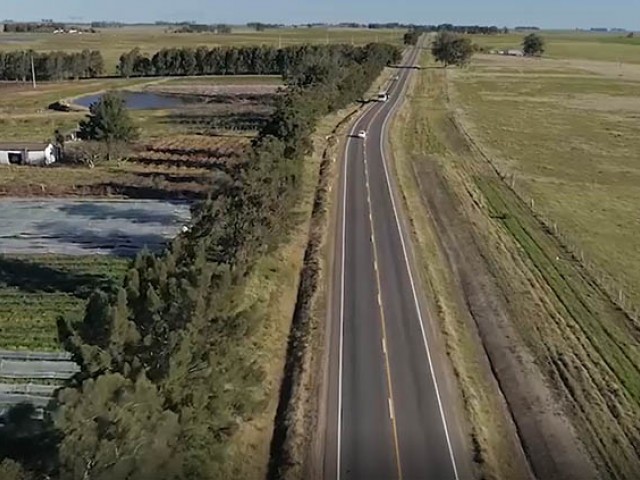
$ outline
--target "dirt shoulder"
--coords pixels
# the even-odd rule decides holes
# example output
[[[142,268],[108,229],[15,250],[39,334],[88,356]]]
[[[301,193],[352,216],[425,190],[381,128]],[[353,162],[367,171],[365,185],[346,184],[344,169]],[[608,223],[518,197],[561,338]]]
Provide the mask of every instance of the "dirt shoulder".
[[[442,328],[463,395],[479,475],[483,478],[507,478],[582,479],[597,478],[596,470],[574,424],[575,419],[545,366],[545,362],[527,341],[529,330],[562,314],[557,307],[557,300],[524,253],[521,245],[501,225],[505,213],[491,209],[484,184],[498,185],[502,181],[483,156],[469,144],[469,140],[459,129],[449,97],[446,73],[443,69],[427,69],[420,73],[410,106],[401,115],[401,126],[395,132],[394,148],[402,153],[397,158],[398,174],[412,220],[423,263],[423,272],[440,316]],[[527,215],[526,209],[512,208],[506,215]],[[509,205],[517,205],[517,199],[507,198]],[[508,191],[499,192],[508,197]]]

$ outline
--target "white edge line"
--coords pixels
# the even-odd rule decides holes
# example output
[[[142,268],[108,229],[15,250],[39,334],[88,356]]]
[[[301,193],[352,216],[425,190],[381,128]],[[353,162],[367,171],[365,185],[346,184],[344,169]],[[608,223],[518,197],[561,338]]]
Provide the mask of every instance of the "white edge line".
[[[391,184],[387,166],[383,141],[387,127],[388,122],[392,115],[398,107],[403,95],[399,95],[392,105],[385,118],[382,128],[382,134],[380,137],[380,147],[383,163],[388,191],[392,204],[396,225],[402,246],[404,258],[412,289],[415,307],[418,315],[423,341],[429,364],[432,380],[434,384],[439,410],[445,433],[448,448],[456,480],[459,478],[447,424],[441,398],[426,334],[422,315],[413,276],[411,269],[404,237],[400,223],[399,216],[394,196],[391,188]]]

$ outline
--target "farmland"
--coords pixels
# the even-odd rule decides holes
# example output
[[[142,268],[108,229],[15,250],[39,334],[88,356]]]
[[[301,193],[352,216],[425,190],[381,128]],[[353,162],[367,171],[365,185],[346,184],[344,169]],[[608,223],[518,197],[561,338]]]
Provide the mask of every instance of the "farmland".
[[[567,64],[545,60],[529,69],[526,61],[482,56],[468,72],[457,72],[453,79],[460,104],[465,106],[471,130],[476,138],[493,151],[500,169],[515,176],[515,184],[522,197],[534,199],[536,209],[551,221],[581,255],[624,292],[635,305],[640,305],[640,254],[634,241],[640,233],[640,224],[633,220],[635,207],[640,201],[640,171],[637,164],[637,152],[640,147],[640,66],[621,77],[615,69],[608,77],[605,71],[592,71],[590,62],[582,66],[580,60]],[[538,68],[545,68],[547,72],[536,73]],[[582,73],[574,73],[579,66],[583,68]],[[485,76],[486,69],[493,73]]]
[[[66,112],[44,111],[49,104],[57,100],[112,88],[129,87],[162,93],[198,95],[198,102],[183,108],[168,110],[132,110],[131,114],[141,130],[141,139],[125,161],[98,164],[89,175],[86,167],[61,164],[47,170],[6,167],[0,180],[0,196],[40,196],[65,195],[122,196],[132,198],[169,198],[196,199],[220,176],[220,170],[240,160],[254,133],[262,124],[271,110],[271,98],[279,83],[268,76],[265,84],[259,84],[259,77],[248,78],[241,84],[230,84],[228,78],[221,82],[218,77],[203,77],[198,79],[110,80],[46,84],[33,91],[30,87],[9,85],[3,87],[12,93],[0,100],[0,107],[6,114],[0,123],[3,128],[3,141],[35,141],[50,140],[55,129],[72,130],[86,114],[79,112]],[[7,97],[15,99],[11,103]]]
[[[0,34],[0,49],[11,50],[31,48],[37,51],[48,51],[52,50],[75,51],[86,49],[96,49],[102,51],[108,73],[115,74],[118,60],[121,54],[139,46],[143,53],[151,53],[163,48],[181,47],[266,45],[283,46],[305,43],[323,44],[328,43],[347,43],[362,44],[378,40],[397,44],[401,43],[404,30],[387,30],[312,28],[293,28],[275,29],[259,32],[243,29],[235,29],[229,34],[199,33],[169,33],[164,27],[126,27],[99,30],[97,34],[71,35],[37,34]]]
[[[546,57],[557,59],[574,59],[615,62],[631,63],[640,64],[640,59],[638,52],[640,45],[640,37],[627,38],[626,33],[611,33],[607,34],[553,31],[539,33],[546,39]],[[473,41],[477,44],[488,49],[501,49],[520,48],[524,34],[513,34],[489,36],[473,35]]]
[[[0,110],[4,114],[0,124],[4,141],[50,140],[55,129],[72,130],[84,116],[84,112],[59,112],[47,110],[48,105],[56,101],[116,88],[145,89],[160,93],[198,95],[199,101],[186,107],[169,110],[131,110],[132,115],[141,130],[141,138],[124,160],[99,163],[92,169],[79,165],[61,163],[45,169],[19,166],[3,166],[0,178],[0,197],[4,197],[3,215],[10,215],[15,196],[36,204],[33,198],[45,198],[46,209],[57,208],[56,197],[92,198],[101,197],[111,199],[110,203],[91,203],[94,210],[82,225],[64,227],[65,220],[47,212],[49,223],[57,229],[68,228],[66,234],[39,228],[37,209],[25,216],[34,225],[14,225],[18,230],[9,232],[11,222],[3,221],[0,267],[0,348],[27,350],[59,350],[55,320],[62,317],[75,321],[81,319],[88,296],[97,287],[107,290],[120,283],[133,250],[125,251],[117,246],[106,255],[95,255],[93,250],[106,247],[109,234],[130,246],[134,236],[144,243],[155,242],[156,234],[142,232],[149,224],[132,224],[124,230],[113,223],[117,217],[137,222],[130,214],[115,212],[113,200],[133,200],[193,201],[201,198],[219,182],[224,182],[230,170],[243,161],[254,134],[271,110],[271,96],[282,82],[280,78],[201,77],[196,79],[187,78],[142,80],[104,79],[80,82],[42,83],[35,92],[30,85],[1,84]],[[158,217],[139,209],[140,221],[149,222]],[[66,148],[71,151],[79,146],[70,143]],[[70,209],[73,202],[63,200]],[[71,211],[63,205],[62,210]]]
[[[242,153],[250,141],[250,136],[232,135],[225,137],[211,137],[184,134],[171,139],[147,141],[135,147],[129,158],[124,161],[99,164],[90,170],[85,167],[59,165],[47,169],[13,166],[3,167],[3,174],[0,180],[0,197],[98,196],[140,199],[172,199],[193,200],[199,198],[217,181],[224,177],[223,170],[242,160]]]
[[[126,269],[129,260],[103,256],[70,257],[66,256],[47,255],[43,256],[0,256],[0,349],[5,348],[33,350],[59,350],[60,346],[57,340],[56,319],[61,316],[75,320],[82,318],[86,301],[94,288],[101,288],[107,291],[120,282]]]

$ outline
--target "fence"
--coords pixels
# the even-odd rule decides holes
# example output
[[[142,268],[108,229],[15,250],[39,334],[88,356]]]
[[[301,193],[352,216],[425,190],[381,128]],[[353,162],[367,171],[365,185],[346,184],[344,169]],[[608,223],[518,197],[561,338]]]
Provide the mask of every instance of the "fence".
[[[535,201],[531,196],[530,192],[521,189],[514,172],[511,172],[491,159],[471,136],[457,116],[453,116],[454,125],[464,137],[472,150],[487,162],[504,183],[514,194],[517,198],[529,205],[531,211],[534,217],[559,243],[564,250],[569,253],[572,259],[581,266],[601,290],[605,293],[612,303],[620,308],[639,328],[640,308],[625,291],[625,287],[613,278],[593,261],[586,257],[583,249],[559,229],[557,223],[544,216],[535,206]]]

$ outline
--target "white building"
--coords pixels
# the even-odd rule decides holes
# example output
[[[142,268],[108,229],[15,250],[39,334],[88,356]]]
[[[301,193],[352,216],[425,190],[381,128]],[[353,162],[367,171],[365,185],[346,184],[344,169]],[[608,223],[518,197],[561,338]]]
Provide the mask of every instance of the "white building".
[[[56,162],[57,158],[57,150],[52,143],[0,143],[0,165],[22,165],[45,166]]]

